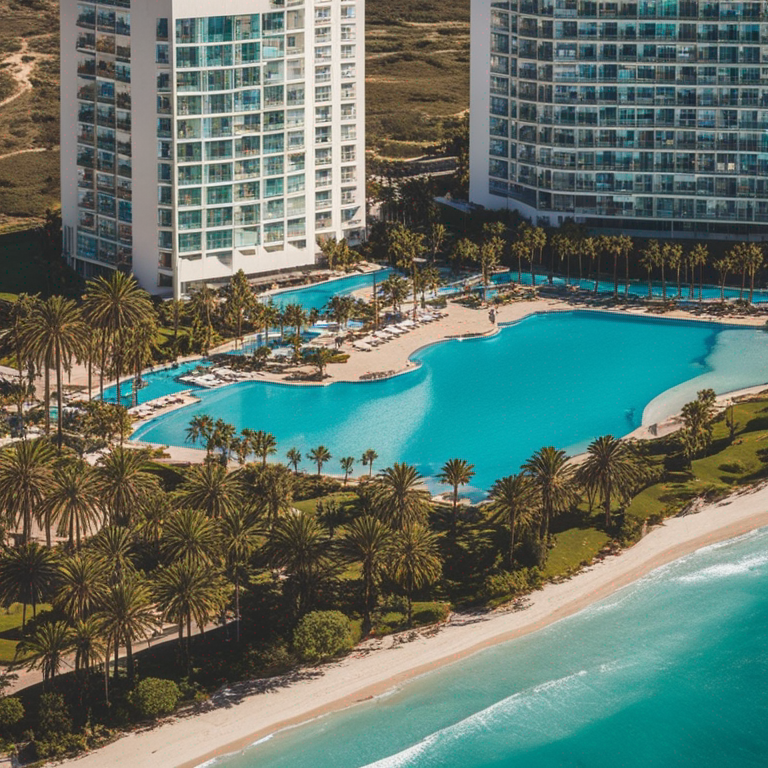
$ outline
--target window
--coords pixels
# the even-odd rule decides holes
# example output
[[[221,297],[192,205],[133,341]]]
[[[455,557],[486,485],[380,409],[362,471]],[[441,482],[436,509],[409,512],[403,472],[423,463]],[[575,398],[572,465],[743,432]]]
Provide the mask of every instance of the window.
[[[199,118],[197,119],[181,119],[177,121],[177,138],[182,139],[198,139],[201,137],[200,128],[201,122]]]
[[[179,206],[184,207],[199,207],[202,203],[202,195],[201,188],[186,188],[180,190],[178,196]],[[170,198],[168,203],[170,205]]]
[[[263,170],[265,175],[269,176],[280,175],[284,174],[284,163],[283,156],[265,157]]]
[[[206,232],[206,238],[207,250],[215,250],[232,247],[232,230],[221,230],[223,231]]]
[[[207,180],[208,183],[219,183],[232,181],[232,163],[220,163],[206,166]]]
[[[166,65],[170,64],[170,53],[168,44],[156,44],[156,64]]]
[[[182,166],[178,168],[178,183],[180,186],[200,184],[202,181],[202,167],[199,165],[194,165],[192,166]]]
[[[202,225],[202,212],[198,210],[194,211],[187,211],[179,212],[178,217],[178,228],[181,230],[200,229]]]
[[[202,150],[200,142],[191,142],[189,143],[181,143],[177,144],[177,160],[180,162],[200,162],[202,159]]]
[[[231,45],[214,45],[206,47],[206,64],[208,67],[221,66],[231,66],[233,59]]]
[[[206,199],[208,205],[215,205],[228,203],[232,202],[232,186],[220,186],[206,189]]]
[[[206,142],[206,160],[227,159],[232,157],[232,141],[223,141],[210,141]]]
[[[277,178],[275,179],[269,179],[265,181],[264,198],[282,196],[284,193],[284,182],[282,178]]]
[[[250,43],[235,44],[235,64],[239,64],[256,63],[260,61],[260,43],[256,42]]]
[[[180,233],[178,237],[179,243],[179,253],[185,253],[193,251],[199,251],[201,248],[201,233]]]
[[[210,17],[203,20],[204,42],[214,43],[231,42],[233,38],[233,32],[232,17]]]
[[[156,24],[156,39],[159,41],[168,41],[168,37],[169,27],[167,18],[158,18]]]
[[[225,207],[223,208],[209,208],[206,213],[207,225],[210,228],[226,226],[230,226],[232,223],[232,207]]]
[[[204,134],[206,138],[210,138],[227,137],[232,135],[232,117],[214,117],[204,119],[203,124]]]
[[[196,68],[201,66],[202,60],[199,47],[178,47],[176,50],[176,66],[179,68]]]

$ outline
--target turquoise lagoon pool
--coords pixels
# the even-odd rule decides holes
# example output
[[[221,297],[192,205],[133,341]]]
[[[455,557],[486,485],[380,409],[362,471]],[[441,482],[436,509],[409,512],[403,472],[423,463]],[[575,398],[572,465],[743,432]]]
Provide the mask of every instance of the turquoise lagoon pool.
[[[675,411],[699,389],[709,385],[719,393],[768,381],[768,332],[702,323],[574,311],[533,316],[506,328],[492,338],[444,342],[425,348],[413,356],[422,365],[416,370],[391,379],[364,383],[335,383],[327,387],[295,386],[264,382],[247,382],[212,391],[199,391],[200,403],[162,416],[137,431],[135,438],[159,444],[185,445],[185,430],[193,414],[206,413],[237,426],[270,431],[277,437],[281,460],[289,448],[296,447],[305,455],[313,447],[324,443],[334,456],[324,471],[339,472],[340,457],[359,457],[370,447],[379,454],[375,469],[400,461],[414,463],[425,476],[435,476],[444,460],[457,456],[476,464],[477,473],[469,495],[481,495],[497,478],[513,472],[539,447],[550,444],[576,452],[597,435],[625,435],[645,421],[649,424]]]
[[[207,764],[222,768],[544,768],[761,768],[768,764],[768,699],[765,694],[768,678],[768,529],[706,548],[662,568],[606,600],[538,632],[482,652],[413,681],[379,698],[279,733],[240,753]]]

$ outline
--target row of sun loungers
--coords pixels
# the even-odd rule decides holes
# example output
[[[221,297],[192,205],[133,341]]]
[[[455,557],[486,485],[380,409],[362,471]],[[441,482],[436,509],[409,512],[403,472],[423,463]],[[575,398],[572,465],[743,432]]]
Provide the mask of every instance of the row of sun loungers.
[[[441,313],[420,312],[417,317],[417,320],[407,319],[398,323],[389,325],[362,338],[352,343],[353,348],[362,351],[370,351],[375,347],[387,342],[391,339],[402,335],[422,325],[433,322],[446,315]]]
[[[161,410],[172,405],[183,405],[185,401],[183,397],[171,395],[167,395],[127,409],[129,414],[143,418],[153,415],[155,411]]]

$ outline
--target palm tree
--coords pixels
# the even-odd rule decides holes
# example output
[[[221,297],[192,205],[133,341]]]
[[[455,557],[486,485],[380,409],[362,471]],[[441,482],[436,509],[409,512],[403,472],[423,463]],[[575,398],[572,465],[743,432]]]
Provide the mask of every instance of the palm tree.
[[[107,583],[102,564],[98,558],[76,554],[65,559],[60,563],[56,576],[56,583],[57,587],[53,602],[56,607],[73,620],[83,619],[94,612],[103,599],[107,588]]]
[[[539,449],[522,467],[530,478],[536,490],[541,512],[540,536],[542,548],[541,555],[546,551],[549,534],[549,527],[551,518],[571,507],[577,500],[574,478],[574,468],[567,463],[567,457],[564,451],[549,446]]]
[[[468,484],[475,474],[474,469],[474,465],[462,459],[455,458],[445,462],[438,477],[441,482],[451,486],[453,490],[452,497],[452,517],[451,530],[455,536],[458,513],[459,487]]]
[[[262,459],[262,466],[266,466],[268,456],[273,455],[277,452],[277,441],[273,434],[259,430],[251,434],[251,443],[254,453]]]
[[[147,467],[147,457],[145,452],[121,447],[113,447],[110,452],[101,457],[94,471],[95,486],[106,512],[106,516],[110,523],[126,526],[136,516],[144,500],[159,487],[156,478],[145,471]]]
[[[407,526],[393,535],[389,556],[388,569],[391,579],[406,593],[407,605],[407,624],[412,625],[412,609],[413,593],[437,581],[441,573],[441,564],[438,552],[436,536],[424,525],[417,523]]]
[[[40,669],[43,675],[43,681],[44,687],[49,679],[53,683],[55,676],[61,668],[64,656],[72,648],[73,642],[72,633],[67,623],[62,620],[47,620],[37,625],[32,635],[22,640],[17,647],[17,653],[29,654],[32,658],[28,663],[28,670]]]
[[[228,322],[234,327],[236,336],[236,344],[243,339],[243,325],[249,312],[255,304],[255,297],[244,272],[241,268],[232,277],[229,284],[225,301],[225,314]]]
[[[274,527],[281,514],[288,513],[293,509],[292,505],[294,488],[294,477],[287,468],[279,464],[274,464],[264,467],[259,467],[253,476],[250,490],[256,510],[266,517],[270,530]]]
[[[509,534],[509,542],[506,559],[508,570],[512,571],[514,560],[515,535],[518,530],[529,528],[533,523],[535,518],[536,492],[529,478],[522,474],[508,476],[496,481],[492,487],[489,496],[490,500],[489,509],[491,513],[491,519],[501,521],[507,529]]]
[[[110,643],[114,648],[115,657],[114,676],[117,680],[118,671],[119,647],[125,645],[126,655],[128,679],[132,681],[134,676],[133,642],[140,638],[148,638],[150,633],[160,625],[153,605],[150,588],[144,580],[136,575],[131,575],[112,585],[105,596],[99,618],[103,622],[104,634],[110,639]]]
[[[149,316],[132,327],[126,334],[126,357],[134,377],[134,382],[132,388],[132,405],[136,406],[138,402],[138,394],[142,384],[141,374],[144,368],[152,364],[155,352],[159,349],[157,344],[158,332],[157,322],[154,316]]]
[[[22,602],[22,634],[25,630],[27,605],[31,604],[34,618],[39,603],[44,601],[50,591],[56,575],[56,556],[54,552],[35,543],[27,543],[17,548],[7,550],[0,560],[0,602],[6,605],[16,602]]]
[[[354,463],[355,459],[352,457],[345,457],[340,460],[341,469],[344,473],[344,485],[348,484],[347,483],[348,477],[352,470]]]
[[[691,287],[690,296],[693,297],[695,278],[695,267],[699,266],[699,301],[702,302],[704,268],[709,260],[709,254],[708,247],[704,244],[698,242],[691,250],[689,254],[689,260],[691,268]]]
[[[276,524],[265,546],[265,553],[272,566],[285,569],[289,578],[295,582],[296,588],[295,602],[297,615],[303,615],[312,605],[314,591],[323,573],[329,566],[327,554],[328,546],[324,532],[315,515],[307,512],[295,512],[284,517]]]
[[[221,587],[211,573],[202,563],[187,559],[182,559],[159,570],[153,585],[153,592],[164,619],[178,624],[180,646],[184,638],[183,630],[186,624],[186,634],[185,655],[188,673],[191,673],[191,653],[190,644],[193,618],[200,628],[204,628],[208,622],[218,611],[221,601]]]
[[[199,340],[202,353],[207,355],[213,340],[213,317],[218,306],[218,293],[212,288],[205,285],[190,293],[190,309],[195,319],[200,335]]]
[[[101,621],[95,616],[89,616],[83,619],[79,619],[74,622],[72,628],[71,643],[75,653],[75,670],[77,674],[82,669],[86,674],[86,685],[87,683],[87,674],[93,666],[99,664],[103,659],[106,663],[106,648]]]
[[[226,467],[219,464],[207,463],[200,465],[193,465],[185,472],[184,479],[176,492],[179,505],[186,508],[202,510],[211,518],[221,517],[225,512],[235,508],[241,504],[244,492],[240,471],[228,472]]]
[[[725,302],[724,291],[725,285],[729,273],[733,268],[733,263],[730,257],[726,255],[714,261],[713,266],[719,275],[720,297],[721,302]]]
[[[308,455],[308,458],[317,465],[317,477],[321,475],[323,465],[329,461],[332,457],[330,451],[325,446],[321,445],[316,448],[311,449]]]
[[[350,563],[360,563],[363,586],[363,628],[366,633],[371,627],[371,614],[374,603],[375,594],[385,562],[385,557],[391,541],[392,531],[378,519],[370,515],[365,515],[354,520],[347,527],[340,544],[341,551]]]
[[[409,525],[425,522],[428,514],[431,510],[430,493],[422,486],[423,478],[415,468],[404,463],[396,463],[391,467],[386,469],[376,477],[375,502],[377,514],[394,529],[399,530]]]
[[[55,454],[50,444],[44,438],[31,441],[21,441],[14,444],[0,452],[0,507],[4,510],[6,527],[17,527],[22,524],[22,542],[26,543],[30,541],[33,510],[37,509],[42,503],[51,486],[53,475],[51,465]],[[46,533],[48,542],[50,543],[50,528]]]
[[[637,456],[629,443],[615,439],[611,434],[596,439],[588,446],[586,459],[580,466],[578,472],[579,481],[588,489],[598,493],[605,512],[605,525],[608,530],[611,525],[611,505],[613,499],[628,499],[645,475]]]
[[[201,510],[193,509],[181,509],[173,514],[166,523],[161,546],[166,559],[171,562],[185,558],[197,563],[209,566],[214,562],[217,542],[217,530],[215,522],[208,517]]]
[[[290,326],[294,327],[295,331],[295,336],[301,338],[301,332],[307,321],[307,314],[301,305],[294,303],[285,306],[283,313],[285,319],[285,323]]]
[[[210,440],[212,447],[221,450],[221,455],[220,460],[223,466],[227,466],[229,460],[229,456],[236,442],[236,431],[235,426],[226,422],[222,419],[217,419],[214,424],[213,432]]]
[[[411,272],[411,285],[413,296],[413,316],[415,320],[417,310],[417,283],[416,270],[418,261],[425,249],[423,242],[424,236],[409,229],[403,225],[397,224],[389,233],[390,250],[398,267]]]
[[[135,573],[135,563],[136,555],[132,533],[124,526],[112,525],[104,528],[92,539],[88,543],[91,550],[100,563],[101,568],[110,584],[116,583],[130,576]]]
[[[222,515],[218,523],[219,533],[218,539],[226,574],[234,586],[235,598],[236,641],[240,642],[240,603],[241,583],[247,578],[250,560],[257,548],[260,531],[257,520],[252,514],[239,510],[231,510]]]
[[[753,303],[754,285],[756,274],[763,264],[765,256],[762,246],[751,242],[747,247],[747,253],[746,257],[747,263],[747,270],[750,279],[749,292],[749,303]]]
[[[317,368],[320,379],[324,379],[326,367],[336,358],[336,354],[331,350],[324,347],[320,347],[311,353],[308,357],[308,361]]]
[[[641,253],[641,257],[640,262],[641,266],[645,268],[647,273],[648,293],[648,299],[652,300],[652,271],[659,263],[661,249],[657,240],[649,240],[647,246]]]
[[[186,431],[186,436],[185,441],[194,444],[202,440],[205,446],[207,457],[210,458],[213,450],[213,444],[212,439],[214,431],[214,421],[211,416],[204,414],[196,414],[190,421]]]
[[[159,559],[160,549],[160,542],[164,525],[172,510],[172,498],[170,494],[159,488],[156,492],[148,496],[144,501],[140,509],[140,518],[136,527],[136,532],[146,544],[150,546],[155,557]]]
[[[623,255],[625,260],[625,285],[624,292],[625,298],[629,295],[630,275],[630,255],[634,248],[634,244],[632,238],[626,235],[620,235],[616,237],[617,245],[620,255]]]
[[[41,513],[37,519],[44,518],[46,530],[50,530],[51,524],[58,524],[57,530],[58,536],[68,536],[69,546],[79,549],[81,544],[81,535],[86,535],[97,528],[101,520],[100,507],[100,498],[96,488],[93,471],[84,461],[73,460],[55,469],[52,487],[40,508]]]
[[[361,462],[363,466],[368,466],[369,470],[369,477],[371,477],[373,468],[374,461],[379,457],[375,450],[371,449],[367,449],[363,454],[361,458]]]
[[[299,465],[302,459],[302,453],[295,447],[288,450],[286,454],[286,458],[288,459],[289,465],[293,467],[295,473],[298,475],[298,471]]]
[[[106,350],[111,344],[116,383],[116,403],[121,404],[120,389],[120,378],[122,374],[125,351],[126,335],[129,330],[140,323],[144,318],[154,316],[154,311],[148,294],[140,288],[134,276],[115,270],[108,278],[100,277],[88,281],[83,299],[83,311],[88,324],[103,331],[102,361],[106,358]]]
[[[24,347],[34,357],[45,373],[45,389],[46,433],[49,429],[50,413],[50,395],[49,372],[52,367],[56,373],[57,397],[57,444],[60,451],[62,443],[62,420],[63,408],[62,377],[63,369],[69,370],[73,358],[77,357],[83,349],[87,331],[79,309],[74,301],[58,296],[52,296],[43,302],[36,302],[24,325]]]

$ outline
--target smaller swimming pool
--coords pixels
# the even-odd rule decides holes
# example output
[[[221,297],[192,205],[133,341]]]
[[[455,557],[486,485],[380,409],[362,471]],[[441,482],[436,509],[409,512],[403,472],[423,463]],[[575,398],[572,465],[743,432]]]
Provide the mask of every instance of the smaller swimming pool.
[[[375,278],[378,285],[394,271],[390,268],[383,268],[374,272],[353,275],[304,287],[277,292],[263,298],[267,302],[271,300],[280,309],[292,303],[301,305],[306,310],[315,309],[322,311],[326,306],[331,298],[336,295],[348,295],[362,289],[372,287]]]

